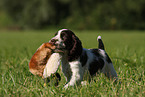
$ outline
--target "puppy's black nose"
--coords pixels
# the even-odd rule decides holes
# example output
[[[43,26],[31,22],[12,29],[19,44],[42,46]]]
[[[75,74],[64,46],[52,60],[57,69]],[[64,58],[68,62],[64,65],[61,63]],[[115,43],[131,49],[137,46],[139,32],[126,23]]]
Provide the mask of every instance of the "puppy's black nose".
[[[51,43],[53,46],[56,42],[56,39],[52,39],[48,42]]]

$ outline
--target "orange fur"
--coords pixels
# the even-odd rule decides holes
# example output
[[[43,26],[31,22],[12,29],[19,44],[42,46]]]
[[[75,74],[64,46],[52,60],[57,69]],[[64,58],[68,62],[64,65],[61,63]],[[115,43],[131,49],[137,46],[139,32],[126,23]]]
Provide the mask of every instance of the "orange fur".
[[[54,46],[49,43],[43,43],[37,50],[33,56],[32,57],[29,63],[29,69],[31,73],[35,75],[40,75],[38,76],[43,77],[43,72],[47,62],[53,52],[52,50],[56,49],[55,48],[55,46]]]

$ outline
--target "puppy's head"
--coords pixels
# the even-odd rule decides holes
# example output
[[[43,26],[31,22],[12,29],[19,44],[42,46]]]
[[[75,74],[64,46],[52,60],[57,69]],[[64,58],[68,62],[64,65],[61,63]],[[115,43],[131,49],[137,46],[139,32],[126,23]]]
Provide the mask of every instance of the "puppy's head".
[[[59,30],[55,35],[55,37],[53,37],[50,41],[50,43],[56,46],[56,48],[57,48],[64,51],[65,50],[69,51],[68,52],[68,60],[71,61],[75,60],[76,59],[81,55],[82,51],[82,44],[78,37],[70,30],[68,29],[61,29],[63,30]]]

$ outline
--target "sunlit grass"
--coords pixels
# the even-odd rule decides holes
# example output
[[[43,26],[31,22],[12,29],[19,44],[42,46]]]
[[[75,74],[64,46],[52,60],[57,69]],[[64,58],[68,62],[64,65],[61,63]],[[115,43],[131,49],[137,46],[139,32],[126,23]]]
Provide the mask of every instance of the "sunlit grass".
[[[81,86],[67,89],[68,90],[62,89],[65,83],[65,79],[60,69],[58,70],[61,75],[62,79],[58,87],[53,86],[49,87],[50,86],[43,87],[44,82],[43,79],[33,75],[29,72],[28,63],[32,56],[36,50],[43,42],[47,42],[53,37],[56,30],[52,31],[34,31],[12,32],[1,32],[0,35],[0,92],[0,97],[7,96],[28,96],[32,97],[37,96],[53,96],[57,97],[64,96],[81,96],[85,97],[92,96],[107,96],[105,97],[112,96],[144,96],[145,92],[145,74],[144,72],[145,68],[144,63],[145,65],[145,33],[138,31],[117,31],[113,32],[107,31],[82,31],[78,33],[80,31],[75,31],[77,36],[79,37],[83,44],[85,48],[98,48],[97,39],[97,35],[101,35],[105,45],[105,48],[112,60],[115,68],[117,72],[121,83],[113,84],[113,82],[109,80],[102,74],[99,75],[93,79],[90,83],[85,86]]]

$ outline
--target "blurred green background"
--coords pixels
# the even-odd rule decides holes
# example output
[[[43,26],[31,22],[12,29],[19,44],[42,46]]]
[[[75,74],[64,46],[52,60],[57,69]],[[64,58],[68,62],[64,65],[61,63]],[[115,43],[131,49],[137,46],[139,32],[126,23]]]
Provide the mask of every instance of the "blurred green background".
[[[0,29],[20,30],[23,29],[43,29],[56,27],[59,28],[66,28],[80,30],[123,30],[145,30],[145,0],[0,0]]]
[[[145,91],[145,71],[144,73],[145,67],[145,32],[145,0],[0,0],[0,72],[0,97],[11,97],[9,96],[18,97],[48,97],[90,97],[90,95],[93,97],[125,97],[144,97]],[[60,68],[59,68],[58,72],[62,75],[62,79],[59,87],[43,87],[44,82],[42,78],[34,76],[29,72],[28,64],[32,56],[40,45],[45,42],[47,42],[53,37],[55,32],[62,28],[67,28],[72,30],[79,37],[82,42],[84,48],[96,48],[98,45],[97,40],[97,36],[101,34],[104,44],[105,44],[105,48],[111,59],[113,63],[115,69],[121,82],[121,84],[114,85],[112,82],[107,79],[104,75],[100,75],[92,79],[91,83],[87,85],[82,87],[70,88],[68,90],[64,90],[64,85],[66,82],[62,72]]]

